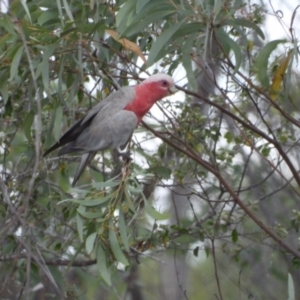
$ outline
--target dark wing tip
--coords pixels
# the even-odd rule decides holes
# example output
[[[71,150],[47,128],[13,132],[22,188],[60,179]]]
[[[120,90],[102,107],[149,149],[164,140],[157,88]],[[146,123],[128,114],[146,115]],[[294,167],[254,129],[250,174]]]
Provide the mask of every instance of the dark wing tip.
[[[43,155],[43,157],[47,156],[47,155],[56,149],[60,147],[60,145],[61,144],[57,143],[55,144],[47,150],[45,152]]]

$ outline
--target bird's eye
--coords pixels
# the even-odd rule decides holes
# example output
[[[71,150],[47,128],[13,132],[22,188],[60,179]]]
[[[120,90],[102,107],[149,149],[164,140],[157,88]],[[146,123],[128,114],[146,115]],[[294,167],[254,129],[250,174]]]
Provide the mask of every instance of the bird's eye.
[[[168,86],[168,82],[164,80],[163,82],[162,80],[162,86],[166,86],[164,87]]]

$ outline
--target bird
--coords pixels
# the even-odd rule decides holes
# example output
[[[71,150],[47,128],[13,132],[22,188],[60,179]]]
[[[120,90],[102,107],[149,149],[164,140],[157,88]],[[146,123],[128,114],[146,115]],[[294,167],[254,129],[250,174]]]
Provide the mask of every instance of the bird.
[[[58,156],[71,153],[82,153],[81,161],[78,167],[72,182],[72,187],[74,187],[85,169],[95,156],[97,152],[108,149],[121,151],[127,145],[132,135],[144,116],[156,102],[169,95],[174,94],[177,90],[172,77],[166,74],[159,73],[151,76],[146,79],[139,84],[134,86],[125,86],[112,93],[87,112],[86,116],[79,120],[62,135],[60,139],[43,154],[43,158],[53,151],[61,147],[58,153]]]

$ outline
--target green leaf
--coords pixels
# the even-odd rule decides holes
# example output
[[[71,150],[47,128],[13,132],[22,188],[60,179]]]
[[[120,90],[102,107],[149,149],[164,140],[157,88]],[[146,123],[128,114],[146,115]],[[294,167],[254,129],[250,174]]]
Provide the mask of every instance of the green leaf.
[[[94,182],[92,183],[92,187],[97,189],[101,189],[109,187],[115,187],[120,185],[120,181],[117,181],[109,180],[105,182]]]
[[[55,114],[55,121],[53,131],[54,137],[56,141],[58,141],[61,135],[61,129],[63,113],[63,108],[60,104],[56,109]]]
[[[43,65],[42,75],[42,79],[45,91],[46,90],[50,89],[49,88],[49,63],[50,62],[46,61],[45,62]]]
[[[123,213],[122,208],[121,206],[119,209],[119,227],[121,239],[125,248],[126,251],[129,252],[129,246],[127,234],[127,228],[125,222]]]
[[[94,248],[95,241],[97,236],[97,233],[95,232],[91,234],[87,237],[86,242],[86,248],[87,254],[91,254]]]
[[[97,267],[100,274],[104,281],[110,286],[111,284],[111,278],[109,270],[108,271],[106,260],[107,260],[105,251],[104,250],[101,245],[98,245],[97,254]]]
[[[157,220],[166,220],[170,218],[170,215],[168,214],[164,214],[157,211],[147,202],[149,201],[144,201],[145,205],[145,209],[146,213],[154,219]]]
[[[235,66],[234,73],[238,71],[242,62],[242,53],[240,47],[235,41],[231,39],[227,33],[221,28],[220,28],[215,32],[218,40],[224,49],[229,48],[234,52],[235,58]]]
[[[53,54],[55,51],[57,47],[57,43],[53,43],[55,44],[49,45],[45,48],[44,54],[43,52],[43,57],[42,61],[38,66],[36,70],[35,75],[36,79],[42,74],[43,83],[46,90],[47,89],[49,88],[49,59]]]
[[[118,12],[117,16],[116,17],[116,25],[118,29],[122,29],[126,28],[128,17],[132,11],[133,11],[136,6],[136,0],[130,0],[132,1],[127,1],[121,8]]]
[[[3,15],[5,16],[1,16],[0,21],[0,26],[2,27],[9,33],[13,36],[16,36],[17,35],[17,31],[16,33],[14,25],[13,23],[9,17],[7,16],[9,15]]]
[[[24,120],[23,125],[24,133],[28,141],[31,141],[32,139],[31,133],[31,129],[33,122],[34,118],[34,114],[31,110],[26,116]]]
[[[124,189],[126,203],[131,210],[134,211],[135,211],[135,205],[134,205],[128,192],[128,189]]]
[[[176,8],[172,4],[165,2],[160,2],[158,6],[156,1],[150,1],[138,12],[140,13],[135,13],[135,7],[132,7],[130,12],[125,16],[126,22],[125,27],[123,22],[119,26],[117,23],[117,28],[119,33],[123,36],[125,35],[129,36],[140,32],[144,30],[148,25],[161,20],[168,15],[172,14],[176,12]],[[130,2],[135,2],[133,1],[127,1]],[[118,19],[119,12],[117,16]],[[121,11],[124,8],[122,7]]]
[[[77,209],[78,213],[83,217],[87,219],[97,219],[102,218],[103,214],[100,210],[100,212],[91,212],[81,211]],[[105,220],[104,218],[103,221]]]
[[[73,23],[74,21],[74,19],[70,8],[67,1],[65,0],[63,0],[64,8],[69,18]]]
[[[110,218],[109,225],[110,229],[109,230],[109,239],[111,247],[111,249],[117,261],[120,262],[126,266],[130,265],[127,259],[123,253],[120,247],[115,230],[115,229],[112,218],[111,220]]]
[[[185,36],[189,39],[190,38],[189,35],[194,33],[194,41],[198,40],[200,39],[199,35],[199,31],[205,30],[202,24],[198,22],[190,22],[192,23],[184,24],[179,28],[174,36],[174,37],[178,38],[184,36]],[[181,46],[183,46],[186,44],[184,43],[185,44]],[[184,47],[183,48],[184,50]]]
[[[154,167],[149,167],[151,168],[147,169],[147,172],[156,174],[157,175],[163,179],[169,179],[171,175],[171,170],[168,168],[164,166],[156,166]]]
[[[206,259],[207,258],[208,258],[210,254],[211,251],[210,248],[205,246]]]
[[[270,153],[270,149],[271,150],[269,147],[265,146],[264,146],[261,151],[262,155],[266,157],[268,157]]]
[[[150,24],[165,18],[170,15],[174,14],[174,10],[160,10],[149,16],[148,14],[143,20],[141,20],[133,22],[122,30],[120,36],[131,36],[139,33],[142,31]]]
[[[197,84],[194,72],[192,67],[191,52],[193,44],[196,38],[196,34],[191,34],[186,40],[184,44],[183,46],[182,44],[182,63],[186,71],[187,76],[189,85],[194,92],[197,92]]]
[[[232,231],[231,235],[233,243],[236,243],[238,240],[238,234],[236,229],[232,230]]]
[[[224,136],[228,143],[230,143],[234,140],[234,136],[232,132],[231,131],[227,131]]]
[[[32,23],[31,17],[28,7],[26,3],[26,0],[21,0],[21,3],[31,23]]]
[[[254,23],[246,19],[242,19],[236,18],[238,19],[229,19],[222,21],[220,25],[224,26],[225,25],[233,26],[236,25],[249,28],[254,30],[264,41],[265,37],[264,34],[262,31],[259,26],[258,26]]]
[[[59,21],[59,17],[57,9],[51,9],[44,11],[39,17],[37,22],[38,22],[39,25],[42,26],[49,21]]]
[[[147,63],[148,66],[150,66],[154,63],[155,63],[158,56],[158,55],[162,49],[168,42],[180,27],[185,21],[186,20],[182,20],[182,21],[170,27],[161,34],[152,45],[149,55]]]
[[[279,44],[284,43],[287,41],[285,40],[275,40],[270,42],[265,46],[262,49],[259,53],[255,61],[255,65],[257,72],[259,81],[264,88],[269,88],[268,64],[268,60],[271,54]]]
[[[84,200],[72,199],[66,199],[73,202],[87,207],[91,207],[101,205],[105,203],[109,200],[110,200],[112,196],[110,194],[99,199]]]
[[[299,269],[300,267],[300,259],[296,257],[295,256],[292,260],[293,267],[296,269]]]
[[[150,0],[137,0],[136,9],[136,13],[138,14],[142,9]]]
[[[295,300],[295,291],[293,278],[289,272],[288,274],[288,300]]]
[[[21,58],[24,50],[24,46],[20,46],[20,47],[15,54],[11,63],[10,72],[10,80],[12,80],[15,76],[17,74]]]
[[[4,101],[4,103],[5,105],[8,99],[9,94],[8,89],[8,85],[7,78],[8,77],[4,76],[2,78],[1,76],[0,85],[0,89],[1,95]]]
[[[81,240],[82,243],[83,241],[83,220],[81,216],[77,213],[76,218],[77,228],[80,240]]]

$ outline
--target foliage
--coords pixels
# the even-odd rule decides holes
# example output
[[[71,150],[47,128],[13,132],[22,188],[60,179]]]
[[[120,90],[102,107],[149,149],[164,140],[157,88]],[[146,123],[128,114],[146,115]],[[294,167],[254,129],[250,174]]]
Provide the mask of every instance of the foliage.
[[[136,261],[142,261],[143,278],[147,273],[144,262],[151,264],[157,277],[161,268],[153,265],[168,258],[159,259],[159,251],[174,256],[175,276],[181,283],[179,293],[183,299],[216,299],[233,299],[234,295],[291,298],[300,293],[296,283],[300,276],[298,268],[300,256],[298,236],[299,226],[299,150],[298,75],[295,68],[299,46],[293,30],[297,7],[294,12],[286,38],[266,41],[263,24],[265,14],[263,7],[240,0],[195,0],[65,1],[15,1],[10,2],[9,12],[0,16],[0,71],[1,113],[0,138],[1,152],[0,203],[2,284],[0,294],[3,299],[38,299],[42,294],[61,299],[107,299],[115,299],[118,293],[130,295],[133,289],[140,291],[136,284]],[[74,122],[84,116],[87,110],[120,86],[132,84],[156,71],[168,73],[178,80],[178,88],[185,92],[184,101],[177,95],[161,102],[138,130],[131,142],[132,162],[123,162],[113,153],[100,153],[75,188],[70,188],[70,180],[74,174],[78,156],[42,158],[42,153]],[[185,256],[196,263],[191,263],[190,287],[176,267],[175,260]],[[197,288],[196,264],[214,278],[210,289],[204,283],[201,293]],[[231,266],[235,285],[226,289],[227,278],[219,269]],[[157,294],[148,295],[146,299],[158,299],[158,280],[165,280],[162,276],[150,282]],[[258,266],[266,278],[257,280]],[[242,284],[240,270],[248,275]],[[128,274],[124,281],[120,274]]]

